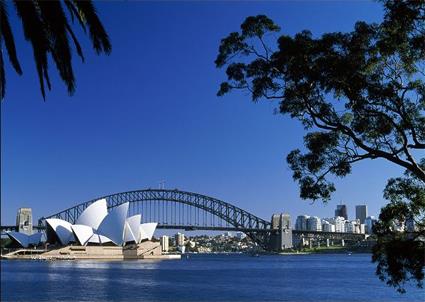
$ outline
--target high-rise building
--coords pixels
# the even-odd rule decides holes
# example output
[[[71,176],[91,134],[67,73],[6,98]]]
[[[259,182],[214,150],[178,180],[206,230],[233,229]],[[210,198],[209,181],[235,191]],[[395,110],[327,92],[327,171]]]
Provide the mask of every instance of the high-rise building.
[[[346,205],[342,204],[341,205],[337,205],[337,207],[335,211],[335,217],[339,217],[337,216],[343,217],[346,221],[348,218],[347,208]]]
[[[349,220],[345,221],[345,232],[348,233],[355,233],[356,228],[356,224],[355,221],[347,221]]]
[[[325,232],[335,232],[335,225],[326,220],[322,220],[322,231]]]
[[[297,217],[295,227],[296,230],[308,230],[308,218],[311,216],[305,215],[301,215]]]
[[[360,232],[361,234],[365,234],[366,232],[366,228],[365,224],[360,224]]]
[[[355,219],[354,221],[353,219],[354,227],[354,233],[361,233],[361,225],[363,224],[361,224],[359,219]]]
[[[315,216],[312,216],[307,219],[308,230],[311,231],[321,231],[322,229],[321,219],[319,217]]]
[[[33,232],[32,213],[32,209],[30,208],[19,208],[17,214],[16,223],[17,229],[18,227],[18,232],[28,234],[26,235],[31,235]]]
[[[162,252],[168,252],[169,250],[169,237],[165,235],[163,235],[160,239],[160,241]]]
[[[367,205],[358,205],[355,207],[356,215],[356,219],[359,219],[361,224],[364,224],[365,222],[366,217],[368,216]]]
[[[373,233],[373,229],[372,229],[374,224],[376,221],[375,217],[373,216],[368,216],[365,220],[365,230],[366,234],[371,234]]]
[[[175,235],[175,238],[176,246],[184,246],[185,239],[185,235],[179,232]]]
[[[335,216],[333,223],[334,221],[335,227],[335,232],[339,232],[342,233],[346,232],[345,229],[345,219],[343,217],[339,216],[337,216],[336,218]]]

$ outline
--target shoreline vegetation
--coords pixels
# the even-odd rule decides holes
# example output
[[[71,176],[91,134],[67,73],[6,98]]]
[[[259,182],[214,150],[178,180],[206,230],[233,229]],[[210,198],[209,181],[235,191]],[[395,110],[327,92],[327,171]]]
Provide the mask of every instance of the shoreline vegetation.
[[[346,247],[340,246],[332,246],[328,247],[323,247],[304,248],[300,250],[284,252],[278,253],[281,255],[286,255],[291,254],[289,255],[306,254],[363,254],[368,253],[368,254],[372,253],[372,249],[369,247],[358,247],[350,246]]]
[[[244,251],[236,252],[232,251],[202,252],[187,252],[186,255],[190,255],[205,254],[217,255],[224,254],[222,255],[231,254],[236,254],[256,256],[279,255],[299,255],[322,254],[371,254],[373,250],[369,247],[342,246],[332,246],[328,247],[324,246],[322,247],[305,248],[296,250],[292,249],[286,251],[278,252],[256,251]]]

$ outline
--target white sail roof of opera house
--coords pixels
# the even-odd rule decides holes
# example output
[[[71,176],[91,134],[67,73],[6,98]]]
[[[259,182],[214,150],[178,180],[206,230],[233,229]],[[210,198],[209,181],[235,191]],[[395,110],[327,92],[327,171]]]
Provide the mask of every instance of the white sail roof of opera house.
[[[140,237],[139,242],[142,240],[146,239],[151,240],[153,236],[155,230],[157,226],[157,223],[143,223],[145,224],[141,224],[139,228],[140,230]]]
[[[93,228],[90,226],[85,225],[81,224],[76,224],[71,226],[73,233],[75,237],[81,245],[85,245],[93,235],[94,233]]]
[[[66,245],[71,241],[74,239],[71,223],[61,219],[51,218],[53,219],[46,219],[46,222],[56,234],[62,245]],[[47,233],[49,233],[49,228],[47,228]]]
[[[107,237],[114,243],[117,245],[122,245],[124,242],[124,232],[127,215],[128,211],[129,204],[128,202],[120,205],[112,209],[109,213],[104,219],[99,226],[96,233]]]
[[[75,224],[80,225],[85,225],[90,227],[95,230],[98,229],[99,226],[104,219],[108,214],[107,208],[107,204],[106,199],[101,199],[94,202],[85,209],[81,215],[80,215]]]
[[[26,248],[30,246],[31,245],[38,245],[41,241],[42,233],[35,233],[31,235],[26,235],[28,234],[13,231],[5,233],[11,238],[11,239],[15,241],[23,247]]]
[[[113,208],[108,213],[107,204],[105,199],[101,199],[96,201],[84,210],[74,225],[66,221],[59,219],[46,219],[46,233],[49,242],[53,243],[57,241],[63,245],[67,245],[71,242],[75,242],[81,245],[113,243],[120,246],[130,242],[139,243],[143,240],[151,240],[158,223],[147,223],[141,224],[141,220],[142,216],[139,214],[128,217],[129,203],[124,203]],[[25,244],[23,236],[17,235]]]
[[[103,244],[107,243],[112,242],[110,239],[104,236],[96,234],[92,234],[94,235],[88,240],[86,244],[89,243],[99,244]]]
[[[142,215],[138,214],[127,218],[126,221],[125,229],[124,234],[124,242],[129,242],[133,241],[137,243],[140,242],[140,228],[141,216]]]

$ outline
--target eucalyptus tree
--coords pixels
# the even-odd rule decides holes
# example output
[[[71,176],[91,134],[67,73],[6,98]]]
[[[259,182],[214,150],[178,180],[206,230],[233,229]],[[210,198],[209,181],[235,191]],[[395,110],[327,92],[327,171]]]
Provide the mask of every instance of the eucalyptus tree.
[[[51,85],[48,69],[48,63],[50,55],[62,80],[66,84],[69,95],[75,91],[75,79],[72,64],[72,57],[71,44],[75,47],[77,55],[84,61],[83,51],[77,37],[72,28],[74,21],[78,23],[91,40],[93,47],[97,54],[111,54],[111,44],[108,36],[98,16],[92,1],[65,0],[43,1],[38,0],[26,1],[15,0],[11,1],[0,0],[0,98],[4,99],[6,91],[6,81],[3,53],[5,48],[13,68],[19,75],[23,73],[15,45],[13,32],[9,21],[8,12],[15,10],[22,24],[25,39],[31,43],[42,95],[45,100],[45,85],[50,91]]]
[[[221,41],[215,65],[219,68],[226,68],[227,80],[221,84],[218,95],[222,96],[234,90],[247,91],[254,102],[263,99],[279,101],[277,111],[300,121],[307,132],[304,137],[305,151],[297,149],[288,154],[287,161],[299,186],[301,198],[305,199],[329,201],[336,188],[328,176],[345,177],[350,173],[353,165],[360,161],[380,159],[405,169],[408,176],[389,181],[384,195],[391,203],[381,211],[381,222],[377,226],[378,244],[375,249],[373,260],[378,263],[377,274],[389,284],[403,292],[403,282],[413,277],[422,286],[425,257],[424,241],[425,235],[424,215],[425,205],[425,166],[424,162],[425,138],[425,1],[383,1],[384,17],[382,23],[357,22],[351,32],[331,32],[315,38],[310,31],[305,30],[294,35],[281,35],[275,40],[281,28],[265,15],[249,16],[241,25],[240,31],[231,33]],[[404,220],[408,217],[416,221],[415,236],[407,236],[395,230],[393,224]],[[403,253],[403,246],[409,246],[412,256]],[[402,207],[404,212],[393,210]],[[389,253],[389,248],[398,246]]]

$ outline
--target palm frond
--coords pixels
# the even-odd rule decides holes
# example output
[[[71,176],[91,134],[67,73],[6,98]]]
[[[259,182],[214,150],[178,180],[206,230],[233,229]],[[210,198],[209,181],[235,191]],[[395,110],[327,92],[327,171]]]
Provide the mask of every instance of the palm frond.
[[[5,46],[8,53],[9,59],[12,65],[16,72],[20,75],[22,74],[22,70],[19,61],[17,57],[14,39],[12,31],[9,23],[8,16],[6,8],[6,3],[2,0],[0,0],[0,40],[4,40]]]
[[[50,46],[49,50],[51,54],[62,79],[66,84],[70,95],[75,91],[75,79],[72,66],[72,57],[67,34],[67,25],[68,23],[64,13],[60,1],[39,1],[38,5],[41,19],[45,27]]]
[[[46,95],[45,88],[52,89],[48,69],[48,56],[51,55],[62,80],[66,85],[69,95],[75,91],[75,78],[72,63],[72,52],[70,44],[74,44],[78,56],[84,61],[83,51],[78,39],[68,21],[69,16],[65,14],[63,2],[70,15],[72,22],[76,19],[85,32],[89,31],[89,35],[93,46],[97,54],[104,53],[109,54],[111,50],[111,44],[108,36],[98,17],[92,1],[60,0],[45,1],[35,0],[12,0],[22,24],[25,39],[31,43],[41,91],[44,100]],[[9,22],[6,6],[6,0],[0,0],[0,52],[4,41],[11,64],[18,74],[23,74],[17,57],[13,34]],[[1,56],[0,81],[0,97],[3,98],[5,94],[5,86],[6,78],[4,72],[4,59],[2,51]]]
[[[47,55],[50,50],[49,40],[42,21],[39,16],[38,9],[32,1],[25,1],[13,0],[18,14],[22,22],[25,39],[29,41],[32,45],[35,62],[39,79],[41,92],[44,100],[45,98],[45,94],[44,79],[49,83],[47,75],[48,64]]]
[[[77,19],[80,25],[86,34],[86,28],[85,24],[73,2],[69,0],[64,0],[65,5],[67,8],[71,17],[72,22],[74,22],[74,19]],[[67,22],[66,26],[68,31],[73,41],[78,54],[84,63],[85,60],[81,46],[70,25]]]
[[[2,101],[5,95],[5,75],[3,57],[2,45],[2,41],[0,38],[0,98]]]
[[[92,41],[93,47],[98,54],[103,53],[110,54],[112,47],[108,36],[103,26],[98,17],[95,9],[91,1],[75,0],[74,2],[78,10],[82,15],[87,24],[89,31],[90,37]]]
[[[81,46],[77,38],[71,28],[69,24],[67,22],[66,26],[67,30],[71,37],[73,41],[77,51],[77,53],[80,57],[83,63],[85,60]]]
[[[70,0],[64,0],[64,2],[70,14],[72,22],[74,22],[74,19],[77,19],[84,32],[86,32],[86,27],[84,22],[74,3]]]

